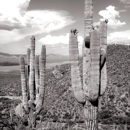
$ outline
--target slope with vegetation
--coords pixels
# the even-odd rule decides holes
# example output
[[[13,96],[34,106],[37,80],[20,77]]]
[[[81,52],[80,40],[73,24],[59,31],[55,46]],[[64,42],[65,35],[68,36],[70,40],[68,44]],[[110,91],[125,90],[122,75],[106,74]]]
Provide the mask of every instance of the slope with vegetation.
[[[128,99],[130,99],[130,87],[129,89],[130,81],[130,55],[129,46],[117,45],[108,45],[107,56],[107,68],[108,80],[107,89],[105,93],[101,99],[100,109],[98,119],[99,117],[99,123],[104,127],[109,130],[108,124],[112,125],[114,123],[117,125],[121,124],[123,125],[127,123],[129,128],[130,122],[130,103]],[[77,125],[77,123],[80,127],[80,125],[84,128],[85,122],[84,124],[83,118],[84,118],[82,114],[83,108],[81,104],[81,106],[76,102],[72,91],[71,92],[70,64],[67,64],[59,66],[49,69],[46,70],[46,81],[45,85],[46,89],[45,96],[45,101],[42,110],[38,118],[39,120],[41,114],[42,116],[41,120],[44,122],[49,121],[47,122],[63,123],[68,124],[71,128]],[[11,95],[21,96],[20,76],[20,72],[10,72],[6,73],[2,72],[0,74],[1,83],[0,81],[0,95],[8,95],[13,96]],[[1,105],[0,104],[1,113],[0,111],[1,116],[0,123],[0,128],[5,127],[9,127],[6,125],[10,123],[10,118],[9,113],[11,106],[11,104],[7,103],[3,103],[7,101],[11,103],[12,102],[12,100],[6,99],[2,99],[1,97],[0,101]],[[18,100],[14,100],[15,104],[15,107],[20,101]],[[54,70],[56,70],[58,76],[54,75]],[[80,67],[82,66],[82,62],[80,60]],[[81,76],[82,78],[82,73]],[[122,127],[124,126],[119,126]]]

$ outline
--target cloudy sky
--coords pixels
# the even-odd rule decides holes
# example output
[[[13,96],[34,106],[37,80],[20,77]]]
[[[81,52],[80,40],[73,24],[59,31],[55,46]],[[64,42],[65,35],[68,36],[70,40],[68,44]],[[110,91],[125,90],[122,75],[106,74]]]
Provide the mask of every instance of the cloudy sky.
[[[27,49],[30,44],[30,37],[35,34],[36,40],[36,53],[39,54],[41,49],[41,45],[46,45],[47,49],[47,54],[52,53],[57,54],[68,55],[68,40],[69,32],[71,28],[77,28],[79,31],[78,37],[79,43],[79,48],[81,49],[82,42],[84,34],[84,0],[0,0],[0,52],[3,52],[13,54],[25,54]],[[130,44],[130,0],[93,0],[94,12],[94,18],[93,20],[95,25],[99,23],[99,21],[105,18],[109,19],[108,28],[108,44],[114,43],[123,44]]]

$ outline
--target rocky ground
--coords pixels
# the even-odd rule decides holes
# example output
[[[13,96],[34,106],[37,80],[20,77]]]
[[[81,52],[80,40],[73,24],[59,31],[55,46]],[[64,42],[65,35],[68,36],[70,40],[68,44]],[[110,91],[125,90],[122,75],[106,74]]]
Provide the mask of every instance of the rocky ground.
[[[116,125],[120,129],[124,129],[127,127],[129,130],[130,120],[130,87],[129,89],[130,81],[130,52],[128,46],[118,45],[109,45],[107,52],[107,64],[108,80],[107,89],[103,97],[100,98],[101,102],[100,101],[99,118],[99,125],[100,129],[106,129],[114,128]],[[42,115],[42,121],[43,125],[50,123],[51,124],[46,127],[51,126],[54,128],[53,124],[58,126],[61,128],[61,125],[65,129],[73,129],[78,127],[78,130],[85,128],[85,124],[83,118],[83,109],[82,105],[78,104],[75,99],[71,90],[70,64],[65,65],[57,66],[51,69],[46,69],[46,80],[45,99],[44,103],[43,108],[39,116]],[[13,72],[0,72],[0,96],[14,96],[14,99],[14,100],[6,98],[0,98],[0,111],[1,109],[0,116],[0,129],[6,129],[3,127],[7,127],[12,130],[15,124],[9,125],[11,124],[10,119],[10,108],[15,106],[22,101],[15,99],[16,96],[21,96],[20,74],[18,70]],[[82,64],[80,61],[80,67]]]

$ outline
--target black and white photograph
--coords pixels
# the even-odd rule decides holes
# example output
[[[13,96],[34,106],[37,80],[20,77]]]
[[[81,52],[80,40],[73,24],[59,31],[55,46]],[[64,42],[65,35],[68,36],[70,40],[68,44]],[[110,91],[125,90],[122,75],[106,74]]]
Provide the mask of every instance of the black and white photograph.
[[[0,0],[0,130],[130,130],[130,0]]]

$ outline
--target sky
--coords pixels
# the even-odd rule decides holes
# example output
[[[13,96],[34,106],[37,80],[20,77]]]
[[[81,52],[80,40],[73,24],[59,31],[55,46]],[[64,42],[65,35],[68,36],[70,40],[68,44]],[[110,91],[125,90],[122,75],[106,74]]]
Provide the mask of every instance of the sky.
[[[42,45],[46,45],[47,54],[56,54],[69,55],[69,51],[68,47],[69,43],[69,35],[70,29],[75,28],[79,31],[78,37],[79,45],[79,51],[81,55],[81,51],[84,35],[84,0],[0,0],[0,52],[8,53],[13,54],[26,54],[27,50],[30,46],[30,40],[31,36],[35,36],[36,40],[36,54],[40,54],[41,48]],[[93,21],[94,25],[100,24],[100,21],[106,18],[109,22],[108,23],[107,40],[108,44],[130,44],[130,0],[93,0]]]

